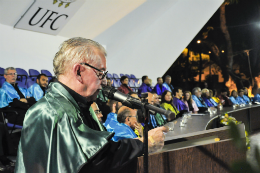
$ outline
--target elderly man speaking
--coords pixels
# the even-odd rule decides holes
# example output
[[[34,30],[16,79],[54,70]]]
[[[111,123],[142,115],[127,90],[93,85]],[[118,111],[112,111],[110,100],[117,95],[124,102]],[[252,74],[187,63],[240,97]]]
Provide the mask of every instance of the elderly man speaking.
[[[96,98],[101,88],[101,83],[105,80],[106,72],[106,53],[104,48],[98,43],[89,39],[79,38],[73,38],[64,42],[55,56],[53,61],[54,71],[59,81],[50,84],[48,93],[27,111],[24,122],[21,139],[20,141],[15,173],[69,173],[84,172],[88,173],[93,172],[121,172],[125,165],[129,164],[137,157],[142,155],[143,149],[142,139],[124,139],[117,142],[112,142],[113,133],[110,133],[100,128],[99,121],[90,113],[89,109],[91,104]],[[164,138],[163,131],[167,131],[165,127],[160,127],[149,132],[148,137],[154,139],[148,143],[150,150],[163,142]]]

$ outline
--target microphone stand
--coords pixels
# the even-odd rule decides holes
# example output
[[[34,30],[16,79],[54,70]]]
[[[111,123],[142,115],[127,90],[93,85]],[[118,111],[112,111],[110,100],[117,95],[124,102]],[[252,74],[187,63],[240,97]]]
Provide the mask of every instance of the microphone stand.
[[[148,105],[148,100],[146,99],[148,96],[148,94],[147,93],[143,93],[142,95],[141,93],[141,99],[143,106],[141,108],[144,113],[144,125],[145,123],[143,136],[144,150],[144,163],[143,165],[144,169],[144,173],[148,173],[148,124],[150,116],[149,115],[149,109],[147,109],[146,105]]]

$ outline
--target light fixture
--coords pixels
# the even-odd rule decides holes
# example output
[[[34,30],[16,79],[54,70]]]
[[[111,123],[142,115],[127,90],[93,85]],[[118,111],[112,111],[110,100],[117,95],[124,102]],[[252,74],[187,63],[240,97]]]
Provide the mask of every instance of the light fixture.
[[[200,44],[201,42],[201,40],[198,40],[197,43]]]
[[[211,54],[211,51],[209,51],[209,54]]]
[[[224,50],[222,50],[222,53],[224,53]]]

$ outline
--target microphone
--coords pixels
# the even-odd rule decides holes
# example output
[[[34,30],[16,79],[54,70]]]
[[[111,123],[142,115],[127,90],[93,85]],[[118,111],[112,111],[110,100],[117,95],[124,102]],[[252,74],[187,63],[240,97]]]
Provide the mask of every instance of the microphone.
[[[177,118],[175,118],[175,114],[172,112],[171,111],[162,109],[148,103],[147,104],[143,104],[140,100],[133,97],[129,95],[123,93],[119,91],[112,87],[106,86],[102,86],[103,88],[103,93],[107,98],[115,100],[120,102],[124,105],[130,108],[135,109],[141,109],[144,105],[145,107],[145,108],[150,110],[154,112],[156,115],[156,112],[166,116],[167,120],[170,121],[172,121]]]

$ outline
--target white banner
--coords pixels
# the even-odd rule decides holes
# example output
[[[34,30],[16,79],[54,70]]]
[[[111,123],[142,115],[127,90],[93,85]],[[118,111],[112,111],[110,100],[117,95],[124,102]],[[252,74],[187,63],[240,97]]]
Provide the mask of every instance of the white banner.
[[[53,35],[57,35],[66,24],[83,4],[86,0],[35,0],[34,2],[14,27],[16,28],[40,32]]]

